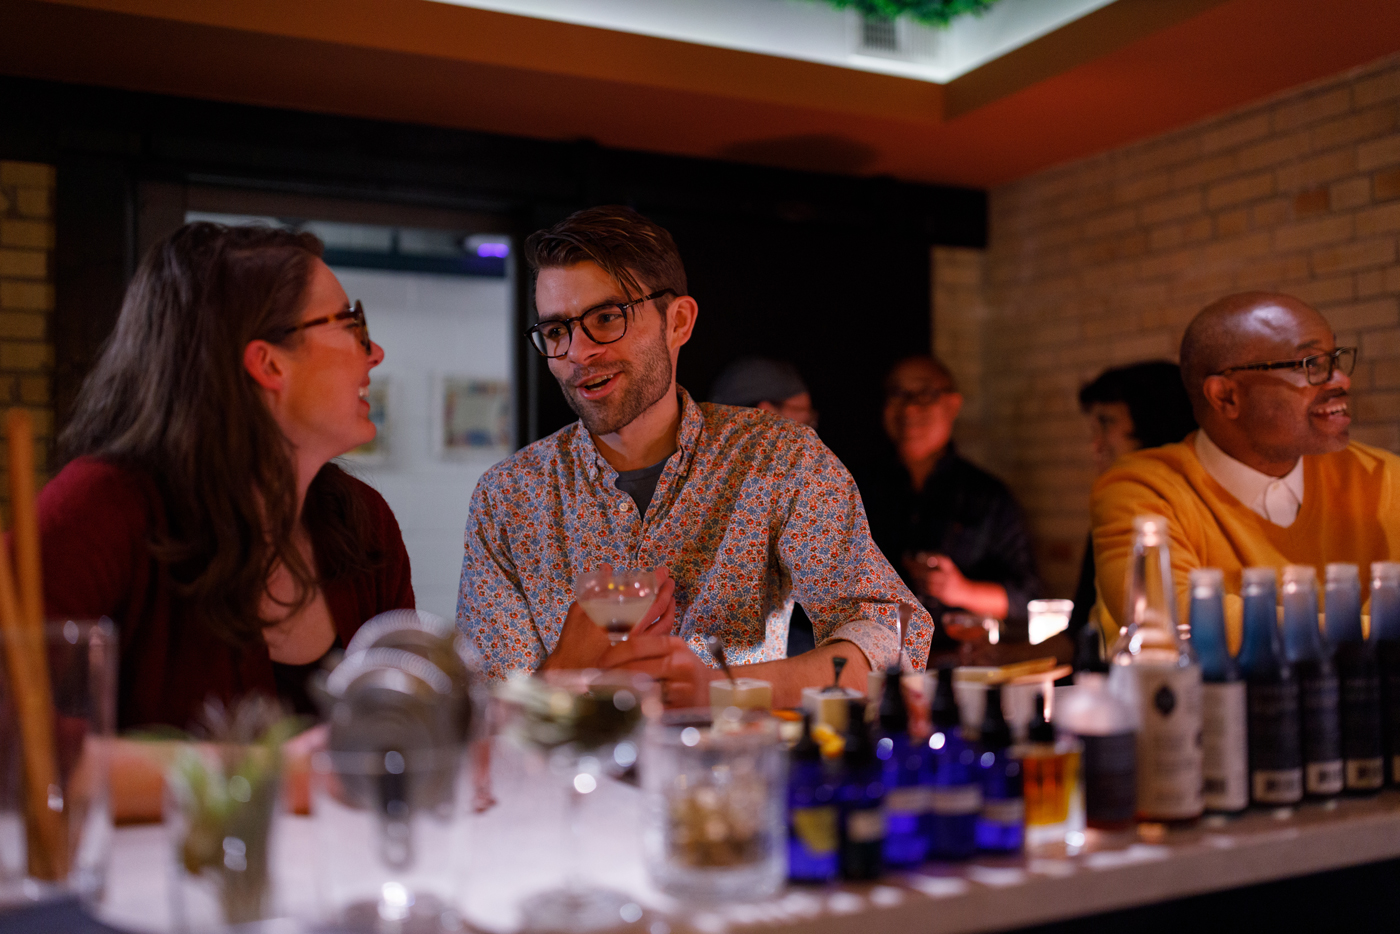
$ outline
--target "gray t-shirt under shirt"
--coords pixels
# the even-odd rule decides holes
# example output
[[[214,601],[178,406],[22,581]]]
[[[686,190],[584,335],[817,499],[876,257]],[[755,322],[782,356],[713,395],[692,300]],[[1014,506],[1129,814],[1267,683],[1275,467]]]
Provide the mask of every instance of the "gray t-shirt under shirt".
[[[638,509],[640,515],[644,517],[663,471],[671,455],[668,455],[659,462],[651,466],[631,471],[619,471],[615,484],[616,488],[626,493],[632,498]]]

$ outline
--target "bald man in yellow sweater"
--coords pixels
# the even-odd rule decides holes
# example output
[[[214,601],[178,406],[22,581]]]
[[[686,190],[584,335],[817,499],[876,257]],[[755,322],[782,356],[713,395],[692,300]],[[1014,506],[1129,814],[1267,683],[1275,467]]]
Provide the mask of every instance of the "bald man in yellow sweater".
[[[1241,570],[1249,566],[1315,565],[1337,562],[1359,563],[1369,599],[1369,562],[1400,559],[1400,456],[1350,440],[1350,374],[1355,364],[1356,348],[1338,347],[1331,327],[1316,310],[1289,295],[1255,292],[1229,296],[1208,306],[1189,324],[1181,345],[1182,374],[1200,429],[1182,442],[1127,455],[1095,483],[1091,503],[1097,571],[1103,608],[1114,621],[1123,613],[1126,572],[1133,542],[1133,516],[1151,512],[1169,518],[1178,607],[1185,610],[1189,570],[1216,566],[1225,572],[1227,621],[1232,647],[1239,648]],[[1110,639],[1116,627],[1104,620]]]

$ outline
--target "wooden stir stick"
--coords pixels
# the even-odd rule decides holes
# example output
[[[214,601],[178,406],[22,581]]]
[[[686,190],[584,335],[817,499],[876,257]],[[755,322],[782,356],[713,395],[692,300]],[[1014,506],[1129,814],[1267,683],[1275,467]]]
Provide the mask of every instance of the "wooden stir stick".
[[[44,634],[44,617],[34,481],[33,422],[26,411],[11,408],[6,419],[14,546],[19,576],[17,593],[7,547],[0,536],[0,624],[6,636],[6,666],[19,723],[23,756],[29,874],[36,878],[55,881],[66,878],[68,866],[66,831],[61,788],[54,748],[54,714]]]

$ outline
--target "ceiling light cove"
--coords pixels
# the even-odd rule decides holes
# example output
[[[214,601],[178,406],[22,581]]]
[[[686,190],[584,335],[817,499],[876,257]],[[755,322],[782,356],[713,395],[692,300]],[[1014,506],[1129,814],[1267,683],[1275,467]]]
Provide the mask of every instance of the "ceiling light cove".
[[[958,17],[947,29],[935,29],[904,17],[874,30],[859,14],[804,0],[436,0],[443,3],[798,60],[940,83],[945,83],[1096,10],[1110,5],[1115,0],[1000,0],[983,15]]]

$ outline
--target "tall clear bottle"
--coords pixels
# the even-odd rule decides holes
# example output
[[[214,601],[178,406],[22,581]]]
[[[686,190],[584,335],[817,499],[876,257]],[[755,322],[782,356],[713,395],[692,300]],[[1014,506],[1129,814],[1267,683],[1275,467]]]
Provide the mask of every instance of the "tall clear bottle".
[[[1326,635],[1335,650],[1335,662],[1340,686],[1341,728],[1345,790],[1353,795],[1378,792],[1384,783],[1380,672],[1373,639],[1368,639],[1363,632],[1361,620],[1361,590],[1358,565],[1345,563],[1331,563],[1326,566],[1325,612]]]
[[[1238,664],[1246,682],[1247,693],[1250,793],[1253,803],[1273,807],[1294,804],[1303,798],[1303,762],[1301,742],[1300,692],[1295,672],[1285,657],[1278,628],[1276,572],[1273,568],[1252,567],[1243,570],[1244,633]]]
[[[1284,645],[1288,660],[1294,667],[1300,686],[1305,791],[1309,796],[1322,797],[1337,795],[1344,789],[1344,778],[1340,722],[1340,685],[1329,649],[1322,642],[1319,626],[1316,569],[1310,566],[1288,565],[1283,570]]]
[[[1133,553],[1129,565],[1124,625],[1111,653],[1110,687],[1134,709],[1138,724],[1137,801],[1139,819],[1155,821],[1191,820],[1202,814],[1202,674],[1189,646],[1180,639],[1168,542],[1168,521],[1160,516],[1142,515],[1135,517]]]
[[[1371,565],[1371,637],[1375,641],[1381,676],[1387,781],[1400,786],[1400,562],[1376,562]]]
[[[1206,809],[1219,812],[1239,812],[1249,804],[1247,740],[1246,687],[1230,654],[1225,634],[1223,600],[1223,572],[1215,568],[1201,568],[1190,573],[1191,597],[1190,619],[1191,645],[1201,666],[1203,681],[1202,736],[1203,756],[1203,802]]]

